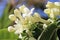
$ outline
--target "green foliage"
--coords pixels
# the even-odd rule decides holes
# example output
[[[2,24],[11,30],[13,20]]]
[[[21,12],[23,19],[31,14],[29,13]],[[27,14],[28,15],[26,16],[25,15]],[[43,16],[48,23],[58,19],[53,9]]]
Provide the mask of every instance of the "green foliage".
[[[34,27],[35,27],[33,31],[34,31],[36,32],[32,32],[33,36],[37,39],[43,30],[43,26],[42,23],[38,22],[33,25],[31,26]]]
[[[8,18],[10,13],[13,13],[13,9],[10,10],[10,6],[12,5],[8,4],[7,4],[5,9],[4,10],[2,17],[0,19],[0,29],[7,28],[12,22],[8,19],[10,18]]]
[[[11,21],[10,21],[8,17],[9,17],[9,14],[13,13],[13,9],[15,8],[11,9],[10,10],[11,6],[10,4],[7,4],[3,12],[3,14],[1,18],[0,19],[0,40],[17,40],[18,36],[12,33],[8,32],[8,30],[6,28],[13,22]]]
[[[0,29],[0,40],[16,40],[18,37],[18,35],[17,35],[12,32],[13,33],[8,32],[8,30],[6,29]]]
[[[56,33],[57,27],[58,26],[54,23],[50,24],[45,30],[44,29],[38,39],[39,40],[56,40],[57,34],[56,35],[57,31]]]

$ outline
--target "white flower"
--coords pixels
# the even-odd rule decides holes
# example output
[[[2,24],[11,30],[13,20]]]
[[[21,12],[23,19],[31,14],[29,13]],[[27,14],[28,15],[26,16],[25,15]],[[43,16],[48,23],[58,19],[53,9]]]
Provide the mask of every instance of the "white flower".
[[[48,8],[53,8],[55,6],[54,3],[48,1],[47,5],[45,6]]]
[[[19,29],[15,31],[15,34],[20,34],[24,31],[23,30],[19,30]]]
[[[16,30],[14,31],[15,32],[15,34],[19,34],[19,38],[22,38],[21,33],[23,33],[24,30],[26,30],[26,32],[29,36],[33,36],[32,33],[29,31],[28,30],[30,30],[32,27],[31,27],[31,24],[35,23],[35,22],[39,22],[41,18],[40,15],[37,13],[36,12],[33,14],[34,8],[32,8],[30,11],[25,5],[20,6],[19,9],[16,9],[14,10],[14,14],[13,15],[12,14],[9,16],[10,20],[13,20],[16,24],[13,25],[14,26],[14,30]],[[32,40],[36,40],[33,37]],[[32,14],[33,14],[33,15]],[[42,21],[42,20],[41,21]],[[9,27],[8,27],[9,28]],[[13,29],[13,28],[12,28]]]
[[[50,18],[54,19],[54,16],[53,11],[50,15]]]
[[[23,39],[21,38],[23,38],[21,34],[20,33],[19,38]]]
[[[19,13],[19,16],[21,12],[17,9],[14,10],[14,15],[17,16],[18,16]]]
[[[54,16],[56,16],[60,15],[60,9],[56,8],[54,8],[52,9]]]
[[[10,32],[16,31],[14,30],[16,29],[11,26],[9,26],[8,29],[9,33]]]
[[[54,20],[50,19],[48,19],[49,22],[54,23]]]
[[[32,8],[29,13],[28,16],[32,14],[35,8]]]
[[[47,8],[49,9],[45,9],[44,12],[49,15],[51,13],[51,9]]]
[[[15,34],[19,34],[23,32],[23,30],[24,30],[22,25],[21,24],[17,24],[15,25],[14,25],[16,32],[15,30]]]
[[[53,3],[57,6],[60,6],[60,2],[55,2]]]
[[[27,6],[23,5],[19,7],[19,10],[23,13],[24,8],[27,8],[25,7]]]
[[[15,21],[16,25],[18,23],[20,23],[18,19],[16,19]]]
[[[49,15],[50,18],[55,19],[59,14],[60,16],[60,2],[56,2],[52,3],[53,2],[48,2],[46,6],[48,8],[44,10],[45,13]]]
[[[27,7],[23,9],[23,13],[26,14],[30,12],[30,11]]]
[[[24,19],[27,15],[28,14],[26,14],[21,15],[23,16]]]
[[[15,21],[16,20],[16,16],[15,18],[14,14],[10,14],[12,15],[9,15],[9,19],[12,21]]]
[[[43,29],[46,29],[47,27],[47,25],[45,24],[43,24]]]
[[[26,14],[30,12],[30,10],[24,5],[23,5],[19,7],[19,10],[24,14]]]

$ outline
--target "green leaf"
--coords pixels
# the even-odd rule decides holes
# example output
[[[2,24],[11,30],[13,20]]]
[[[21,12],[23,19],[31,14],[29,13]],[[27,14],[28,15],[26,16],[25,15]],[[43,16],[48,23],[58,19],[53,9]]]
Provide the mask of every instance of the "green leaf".
[[[33,25],[31,26],[34,27],[35,27],[33,31],[34,31],[36,32],[32,32],[34,38],[35,37],[37,39],[43,30],[43,26],[41,22],[38,22]]]
[[[8,30],[6,29],[0,29],[0,39],[3,40],[1,39],[6,39],[7,40],[7,39],[11,40],[14,39],[18,39],[18,35],[17,35],[12,32],[13,33],[8,32]]]
[[[12,12],[13,10],[12,9],[10,10],[11,5],[9,4],[7,4],[5,9],[4,10],[1,20],[1,26],[0,27],[2,28],[6,28],[12,23],[9,19],[9,14],[14,12]],[[11,10],[12,10],[12,11],[11,12]]]
[[[51,39],[52,40],[57,40],[58,35],[57,37],[57,31],[55,31],[52,36]]]
[[[38,40],[51,40],[52,37],[56,31],[57,26],[56,23],[53,23],[49,25],[46,29],[42,31],[41,35],[38,37]],[[54,39],[55,39],[55,38],[54,37]]]
[[[1,27],[1,17],[0,19],[0,29]]]
[[[1,27],[2,29],[4,25],[5,26],[7,22],[8,16],[10,5],[6,5],[6,9],[5,7],[1,20],[2,27]]]

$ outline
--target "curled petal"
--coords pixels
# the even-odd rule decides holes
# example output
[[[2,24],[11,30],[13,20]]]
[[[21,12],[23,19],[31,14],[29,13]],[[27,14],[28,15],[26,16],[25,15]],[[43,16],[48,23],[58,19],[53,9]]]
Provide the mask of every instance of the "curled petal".
[[[51,9],[47,8],[49,9],[45,9],[44,12],[49,15],[51,13]]]
[[[57,6],[60,6],[60,2],[55,2],[53,3]]]
[[[46,6],[48,8],[53,8],[55,6],[54,3],[50,2],[48,2]]]
[[[26,9],[26,7],[27,6],[23,5],[19,7],[19,9],[22,13],[25,7]]]
[[[45,24],[43,24],[43,29],[46,29],[47,27],[47,25]]]
[[[9,18],[11,21],[15,21],[16,20],[16,16],[13,15],[15,14],[11,14],[10,16],[9,14]]]
[[[9,26],[8,29],[9,33],[10,32],[16,31],[14,30],[16,29],[11,26]]]

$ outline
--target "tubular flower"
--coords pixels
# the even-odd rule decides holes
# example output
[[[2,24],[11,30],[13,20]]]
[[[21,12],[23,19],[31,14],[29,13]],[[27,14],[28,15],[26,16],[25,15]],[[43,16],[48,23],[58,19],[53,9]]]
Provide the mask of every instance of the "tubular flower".
[[[55,6],[54,3],[48,1],[47,5],[45,6],[48,8],[53,8]]]
[[[46,24],[46,23],[49,23],[46,20],[42,19],[40,16],[36,11],[33,15],[34,8],[31,9],[30,11],[27,7],[23,5],[19,7],[19,9],[16,9],[14,10],[14,14],[11,14],[9,17],[10,20],[14,21],[16,24],[13,25],[13,27],[8,27],[8,31],[13,31],[13,29],[15,30],[15,34],[19,34],[19,38],[22,38],[22,35],[21,34],[25,31],[26,31],[27,34],[28,34],[29,36],[33,36],[31,30],[30,30],[31,28],[34,29],[36,27],[32,28],[32,26],[31,25],[37,22],[41,22]],[[14,28],[13,28],[14,27]]]
[[[32,15],[33,12],[34,10],[34,8],[31,9],[30,11],[25,5],[20,6],[19,9],[16,9],[14,10],[14,14],[9,15],[9,19],[13,21],[17,24],[13,25],[13,27],[12,26],[8,27],[8,30],[9,32],[15,30],[15,34],[19,34],[19,38],[22,38],[22,36],[21,33],[23,33],[24,29],[28,35],[29,34],[29,37],[30,35],[32,36],[32,33],[29,31],[28,30],[30,30],[31,27],[31,24],[37,23],[36,22],[40,22],[41,21],[41,22],[45,22],[41,20],[42,18],[40,17],[40,15],[36,12]],[[14,27],[14,28],[13,28]],[[30,33],[29,33],[30,32]]]
[[[9,26],[8,29],[9,32],[12,32],[16,30],[11,26]]]
[[[11,14],[9,17],[9,18],[11,21],[15,21],[16,20],[16,16],[13,15],[15,14]]]
[[[52,3],[53,2],[48,2],[46,6],[48,8],[44,10],[45,13],[49,15],[49,17],[53,19],[59,15],[60,15],[60,2],[56,2]]]

